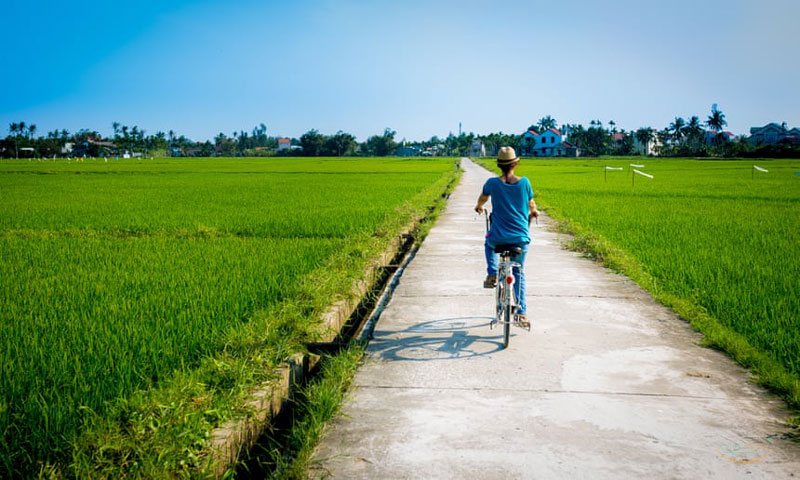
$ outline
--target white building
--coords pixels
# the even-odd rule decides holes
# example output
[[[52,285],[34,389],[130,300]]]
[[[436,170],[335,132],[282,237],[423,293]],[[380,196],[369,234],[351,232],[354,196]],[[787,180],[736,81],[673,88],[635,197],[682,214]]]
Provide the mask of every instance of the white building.
[[[653,135],[653,138],[648,141],[646,145],[639,140],[635,134],[633,135],[634,149],[641,155],[654,156],[658,155],[658,148],[662,146],[661,142],[658,135]]]
[[[277,143],[278,141],[278,147],[277,151],[282,151],[290,149],[291,145],[291,140],[288,138],[278,138]]]
[[[484,145],[481,140],[476,138],[472,141],[471,150],[471,156],[476,157],[486,157],[486,150]]]

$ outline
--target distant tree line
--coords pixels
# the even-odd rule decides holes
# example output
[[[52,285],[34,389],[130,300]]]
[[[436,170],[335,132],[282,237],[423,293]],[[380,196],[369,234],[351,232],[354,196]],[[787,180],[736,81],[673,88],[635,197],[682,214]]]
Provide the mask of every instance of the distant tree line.
[[[7,158],[66,156],[111,156],[115,155],[154,156],[381,156],[393,155],[414,156],[470,156],[476,154],[474,145],[483,145],[487,155],[494,155],[501,146],[510,145],[522,153],[530,153],[530,145],[523,134],[507,134],[502,132],[479,135],[472,133],[450,134],[444,138],[436,136],[420,141],[395,140],[396,132],[389,128],[359,144],[354,135],[340,130],[332,135],[326,135],[313,128],[297,138],[290,138],[288,146],[279,147],[279,136],[267,136],[267,126],[262,122],[249,131],[235,131],[229,136],[221,132],[210,141],[195,142],[171,130],[148,135],[144,129],[112,122],[113,137],[104,137],[95,130],[82,129],[72,134],[65,129],[48,132],[45,136],[36,136],[38,126],[23,121],[10,123],[6,139],[0,139],[0,156]],[[733,137],[722,131],[727,124],[723,111],[714,109],[703,123],[696,114],[687,120],[680,116],[661,130],[648,127],[627,131],[611,120],[605,126],[601,120],[592,120],[587,128],[580,124],[565,124],[560,127],[554,118],[548,115],[526,129],[539,134],[553,128],[566,134],[567,141],[580,149],[582,156],[619,155],[640,155],[642,145],[652,145],[652,152],[660,156],[731,157],[800,157],[800,148],[792,145],[753,145],[745,136]]]
[[[360,144],[354,135],[340,130],[332,135],[325,135],[313,128],[298,138],[289,138],[290,148],[279,148],[279,136],[267,136],[267,127],[263,122],[249,131],[235,131],[229,136],[221,132],[210,141],[196,142],[171,130],[167,132],[159,131],[151,135],[137,126],[128,126],[115,121],[112,125],[113,136],[105,137],[95,130],[83,129],[71,134],[67,129],[48,132],[46,136],[36,136],[37,125],[24,122],[14,122],[9,125],[7,137],[0,139],[0,157],[12,158],[66,156],[88,156],[95,157],[125,155],[140,156],[292,156],[356,156],[360,155],[377,156],[395,155],[398,147],[395,137],[396,131],[386,128],[381,135],[373,135]]]

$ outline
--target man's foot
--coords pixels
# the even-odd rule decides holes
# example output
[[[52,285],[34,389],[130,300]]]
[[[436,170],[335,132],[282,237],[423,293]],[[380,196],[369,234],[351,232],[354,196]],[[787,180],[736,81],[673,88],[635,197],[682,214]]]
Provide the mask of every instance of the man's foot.
[[[488,289],[495,288],[497,279],[497,275],[487,275],[486,279],[484,280],[483,287]]]
[[[530,330],[531,326],[530,322],[526,314],[520,314],[517,316],[517,320],[520,327]]]

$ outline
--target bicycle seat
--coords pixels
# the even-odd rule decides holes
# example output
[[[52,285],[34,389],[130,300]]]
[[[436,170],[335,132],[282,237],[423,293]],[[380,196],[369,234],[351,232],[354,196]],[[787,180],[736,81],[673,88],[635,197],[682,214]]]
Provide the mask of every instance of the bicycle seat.
[[[522,247],[514,244],[502,244],[494,246],[494,252],[500,254],[507,252],[513,256],[522,254]]]

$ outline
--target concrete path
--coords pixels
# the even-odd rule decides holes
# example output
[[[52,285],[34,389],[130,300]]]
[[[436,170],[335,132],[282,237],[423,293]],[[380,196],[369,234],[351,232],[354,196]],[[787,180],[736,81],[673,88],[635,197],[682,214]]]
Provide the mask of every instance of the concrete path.
[[[377,324],[367,360],[356,376],[354,391],[316,451],[311,477],[356,478],[686,478],[800,478],[800,446],[786,439],[783,421],[788,414],[782,402],[747,381],[747,373],[719,352],[696,346],[701,337],[671,311],[661,306],[629,280],[561,248],[558,234],[547,231],[547,220],[533,227],[534,240],[527,263],[529,311],[535,324],[532,333],[514,328],[509,348],[502,350],[500,331],[488,328],[494,307],[492,291],[480,288],[485,272],[482,248],[485,222],[471,211],[483,182],[491,174],[465,159],[465,173],[443,214],[402,277],[392,299]]]

